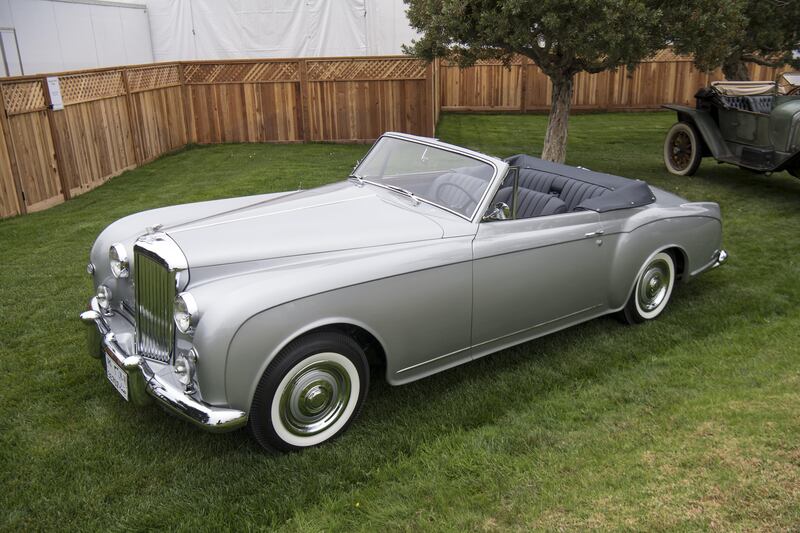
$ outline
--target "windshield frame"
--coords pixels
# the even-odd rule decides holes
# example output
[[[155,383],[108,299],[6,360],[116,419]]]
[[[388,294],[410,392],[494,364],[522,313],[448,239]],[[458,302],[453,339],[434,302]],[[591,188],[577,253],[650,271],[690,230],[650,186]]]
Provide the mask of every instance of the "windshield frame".
[[[399,193],[386,185],[361,177],[358,171],[362,167],[381,140],[385,137],[418,144],[466,157],[491,166],[493,170],[493,174],[489,180],[486,189],[478,202],[472,214],[468,216],[452,209],[416,194],[412,197],[412,201],[421,202],[439,208],[470,222],[475,222],[476,218],[480,220],[480,213],[485,212],[487,199],[494,196],[497,185],[498,176],[505,174],[506,163],[490,156],[451,144],[441,142],[436,139],[421,137],[413,135],[393,132],[387,132],[380,136],[373,144],[351,173],[351,177],[355,177],[366,183],[397,193]]]

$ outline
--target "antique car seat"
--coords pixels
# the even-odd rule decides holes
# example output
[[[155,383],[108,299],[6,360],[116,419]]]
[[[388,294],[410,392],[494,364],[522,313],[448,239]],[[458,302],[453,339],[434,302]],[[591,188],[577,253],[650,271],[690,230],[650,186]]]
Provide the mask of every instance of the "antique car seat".
[[[566,207],[565,203],[555,196],[524,188],[519,188],[518,192],[517,219],[530,218],[557,214],[566,212]],[[495,198],[494,203],[503,202],[512,207],[512,201],[513,187],[505,187],[499,191]]]
[[[750,110],[757,113],[765,114],[769,114],[772,110],[774,103],[774,96],[770,95],[763,95],[759,96],[751,96],[745,97],[749,102]]]

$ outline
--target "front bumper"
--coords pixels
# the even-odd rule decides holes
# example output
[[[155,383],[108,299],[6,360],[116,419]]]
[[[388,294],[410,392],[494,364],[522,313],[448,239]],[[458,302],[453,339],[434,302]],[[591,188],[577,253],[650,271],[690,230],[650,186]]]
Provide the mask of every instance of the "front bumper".
[[[89,309],[79,316],[88,329],[89,353],[94,357],[103,360],[103,354],[107,355],[124,370],[128,378],[128,391],[130,402],[139,406],[146,405],[154,401],[169,412],[209,432],[223,432],[235,430],[245,425],[247,421],[247,414],[239,410],[211,406],[195,398],[161,377],[149,361],[139,355],[128,355],[108,323],[97,303],[96,298],[92,298]]]

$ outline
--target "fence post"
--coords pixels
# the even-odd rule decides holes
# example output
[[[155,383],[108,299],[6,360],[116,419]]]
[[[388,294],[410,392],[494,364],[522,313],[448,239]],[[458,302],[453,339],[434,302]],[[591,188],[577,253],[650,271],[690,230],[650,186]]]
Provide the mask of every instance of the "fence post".
[[[434,62],[432,61],[426,66],[426,75],[425,84],[428,102],[428,106],[430,111],[429,116],[429,120],[430,124],[426,134],[431,137],[435,137],[435,100],[434,96],[435,84],[435,75]]]
[[[189,95],[189,88],[186,82],[185,71],[185,64],[179,61],[178,65],[181,88],[181,99],[183,108],[184,128],[186,144],[190,144],[196,141],[196,135],[193,127],[194,121],[190,114],[192,108]]]
[[[3,132],[4,140],[9,159],[14,187],[17,199],[18,208],[19,214],[27,214],[27,210],[16,159],[16,153],[14,149],[13,138],[10,131],[10,125],[5,107],[5,101],[3,90],[4,86],[0,85],[0,118],[3,122]]]
[[[303,142],[309,142],[311,139],[311,134],[310,130],[311,126],[310,115],[310,109],[308,85],[307,66],[306,59],[301,57],[298,61],[299,84],[301,105],[301,122]]]
[[[136,166],[141,166],[143,159],[141,140],[139,138],[139,132],[138,123],[134,122],[135,116],[131,92],[129,86],[128,71],[127,67],[122,69],[123,85],[126,96],[126,104],[129,123],[129,129],[131,136],[131,140]]]
[[[71,192],[63,167],[63,148],[57,133],[56,127],[54,121],[54,113],[48,85],[46,77],[41,78],[46,107],[46,115],[49,129],[55,154],[56,171],[58,175],[62,190],[62,194],[65,200],[71,199]]]

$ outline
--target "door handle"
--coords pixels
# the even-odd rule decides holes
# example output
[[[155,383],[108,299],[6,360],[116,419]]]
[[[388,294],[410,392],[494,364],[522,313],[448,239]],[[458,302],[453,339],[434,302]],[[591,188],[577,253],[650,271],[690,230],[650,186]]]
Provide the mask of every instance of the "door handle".
[[[600,236],[604,234],[604,230],[602,229],[598,229],[598,230],[591,232],[585,234],[585,237],[593,237]]]

